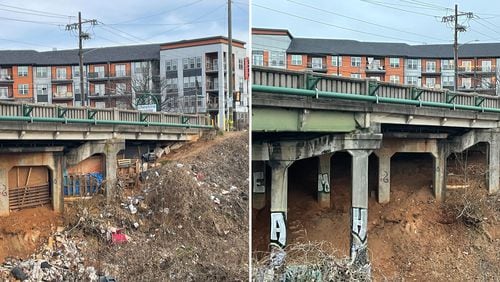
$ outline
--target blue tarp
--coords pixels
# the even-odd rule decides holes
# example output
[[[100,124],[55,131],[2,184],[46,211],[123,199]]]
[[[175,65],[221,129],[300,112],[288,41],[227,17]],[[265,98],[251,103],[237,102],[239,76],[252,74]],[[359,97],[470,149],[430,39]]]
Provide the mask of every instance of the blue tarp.
[[[90,173],[82,175],[64,175],[63,184],[64,196],[86,196],[80,194],[80,187],[84,191],[86,191],[91,194],[95,194],[99,192],[99,189],[104,179],[103,174],[101,173]],[[79,182],[83,179],[86,181],[83,181],[87,187],[81,187],[82,183]],[[74,179],[74,181],[71,180]]]

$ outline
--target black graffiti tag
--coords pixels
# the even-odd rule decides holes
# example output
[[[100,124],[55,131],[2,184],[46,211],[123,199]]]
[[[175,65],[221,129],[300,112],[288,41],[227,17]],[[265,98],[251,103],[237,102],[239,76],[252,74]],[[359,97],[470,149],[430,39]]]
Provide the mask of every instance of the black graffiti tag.
[[[7,188],[5,184],[1,184],[0,191],[0,195],[4,197],[6,197],[8,195],[7,192]]]

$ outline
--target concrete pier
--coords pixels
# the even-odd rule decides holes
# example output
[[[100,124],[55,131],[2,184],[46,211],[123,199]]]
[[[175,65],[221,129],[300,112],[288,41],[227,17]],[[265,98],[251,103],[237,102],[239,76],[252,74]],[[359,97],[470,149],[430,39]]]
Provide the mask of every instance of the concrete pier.
[[[318,202],[321,207],[327,208],[331,208],[331,180],[330,182],[331,176],[331,166],[330,162],[332,153],[327,154],[319,155],[318,160]]]

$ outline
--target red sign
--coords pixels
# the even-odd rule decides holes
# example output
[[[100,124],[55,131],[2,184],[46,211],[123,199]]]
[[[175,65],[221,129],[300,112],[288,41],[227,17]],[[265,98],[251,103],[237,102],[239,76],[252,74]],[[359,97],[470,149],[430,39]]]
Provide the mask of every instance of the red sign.
[[[247,80],[249,79],[249,71],[250,73],[249,66],[249,59],[250,58],[246,57],[244,59],[244,79]]]

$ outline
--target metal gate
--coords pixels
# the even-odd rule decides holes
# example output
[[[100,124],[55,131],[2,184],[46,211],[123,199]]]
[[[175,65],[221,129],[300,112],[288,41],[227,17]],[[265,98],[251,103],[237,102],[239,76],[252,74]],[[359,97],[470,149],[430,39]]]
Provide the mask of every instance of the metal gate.
[[[13,210],[49,204],[51,203],[49,172],[48,167],[36,166],[19,166],[12,168],[9,172],[9,208]]]

